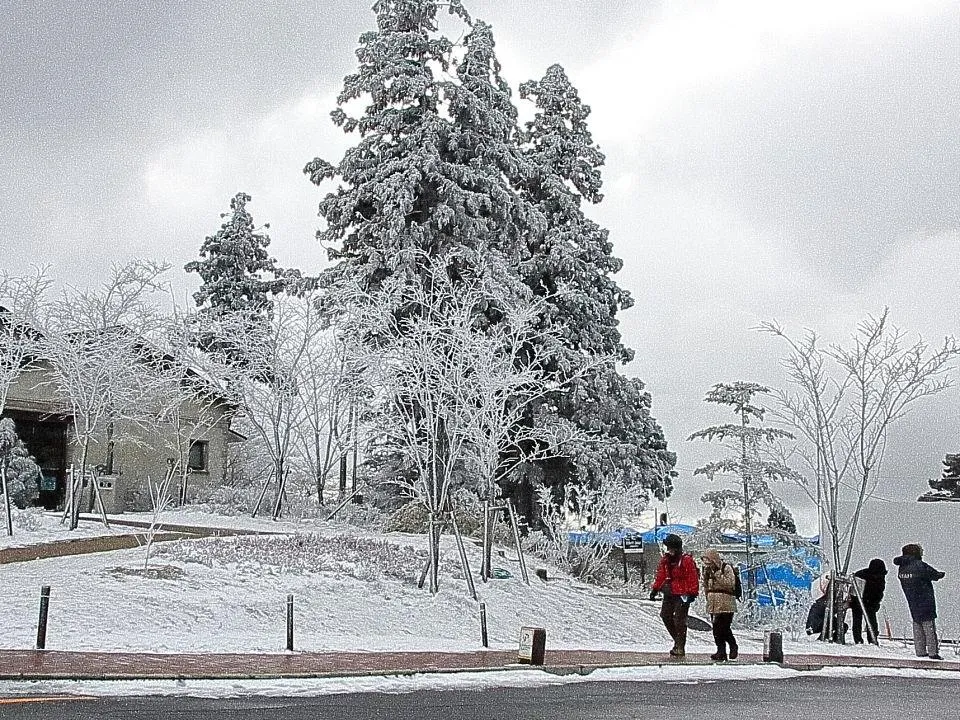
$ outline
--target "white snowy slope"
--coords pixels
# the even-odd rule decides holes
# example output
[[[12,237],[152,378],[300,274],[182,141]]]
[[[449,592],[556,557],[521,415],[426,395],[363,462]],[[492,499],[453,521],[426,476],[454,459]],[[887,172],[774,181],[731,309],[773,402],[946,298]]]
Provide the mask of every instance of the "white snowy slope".
[[[469,597],[452,540],[444,538],[440,594],[433,596],[415,586],[420,567],[415,551],[424,552],[423,536],[374,532],[339,523],[270,521],[192,511],[165,514],[165,522],[287,532],[279,537],[222,538],[159,544],[150,567],[163,570],[158,578],[130,574],[143,565],[144,550],[139,549],[0,565],[0,601],[5,609],[4,633],[0,634],[0,648],[32,648],[35,640],[40,586],[52,585],[47,648],[61,650],[173,652],[282,652],[285,646],[285,603],[288,592],[295,597],[297,651],[479,650],[479,604]],[[521,625],[545,627],[548,648],[664,651],[671,645],[653,605],[616,597],[616,591],[588,586],[548,568],[551,580],[545,584],[534,576],[530,587],[521,582],[517,561],[506,548],[493,563],[513,576],[477,585],[488,616],[491,647],[515,649]],[[912,657],[912,648],[886,642],[881,648],[827,645],[804,638],[784,638],[787,655],[810,653]],[[710,633],[689,633],[688,652],[714,651]],[[742,636],[742,653],[761,651],[761,637]],[[74,534],[44,528],[33,540],[37,542]],[[480,559],[479,547],[467,543],[469,561],[476,577]],[[18,531],[19,542],[31,543],[31,533]],[[528,557],[531,570],[542,563]],[[88,524],[87,533],[100,526]]]

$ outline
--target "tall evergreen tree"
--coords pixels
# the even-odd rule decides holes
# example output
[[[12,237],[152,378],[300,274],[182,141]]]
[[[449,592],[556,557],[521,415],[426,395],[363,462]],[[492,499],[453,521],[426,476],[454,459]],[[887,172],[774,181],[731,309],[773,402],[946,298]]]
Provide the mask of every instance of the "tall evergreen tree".
[[[550,313],[542,319],[546,325],[561,328],[561,344],[554,351],[557,364],[575,366],[586,356],[606,355],[619,362],[630,362],[634,353],[622,343],[617,313],[634,305],[628,292],[620,288],[612,276],[622,268],[622,261],[614,256],[608,231],[585,214],[584,203],[597,204],[603,199],[601,169],[606,159],[594,142],[586,121],[591,113],[560,65],[552,65],[540,81],[529,81],[520,86],[520,95],[534,103],[537,111],[522,135],[524,154],[532,171],[525,176],[522,193],[544,217],[545,232],[528,235],[528,253],[520,268],[521,276],[534,292],[547,298]],[[640,380],[625,378],[610,364],[588,374],[581,382],[555,398],[558,413],[593,434],[601,442],[576,448],[564,461],[553,463],[546,480],[561,483],[574,475],[596,483],[603,477],[618,473],[624,481],[641,484],[661,498],[671,492],[675,454],[667,450],[662,431],[650,414],[651,399]]]
[[[206,238],[200,249],[200,259],[186,264],[185,271],[198,273],[203,281],[200,288],[193,296],[201,311],[217,316],[225,312],[235,311],[270,313],[271,295],[282,291],[285,283],[283,274],[267,251],[270,241],[267,234],[256,229],[253,219],[246,206],[252,197],[241,191],[230,201],[231,212],[220,217],[228,217],[217,233]]]
[[[611,277],[621,267],[605,230],[585,216],[580,204],[600,202],[600,154],[585,124],[589,112],[559,66],[552,66],[542,81],[524,84],[521,92],[538,106],[536,118],[521,133],[509,87],[502,77],[490,26],[471,19],[459,0],[441,4],[428,0],[378,0],[374,6],[378,28],[360,36],[357,71],[345,78],[333,122],[359,139],[336,165],[317,157],[303,169],[314,184],[338,183],[321,201],[319,211],[326,224],[316,235],[336,264],[323,275],[329,287],[357,285],[365,292],[378,292],[388,277],[401,273],[410,283],[427,284],[425,270],[430,258],[445,257],[451,279],[506,267],[499,280],[504,295],[540,295],[550,300],[542,321],[561,342],[552,341],[553,371],[574,375],[598,354],[629,362],[633,354],[621,341],[615,314],[633,302]],[[546,403],[587,429],[600,429],[597,445],[583,445],[571,458],[553,463],[564,477],[576,473],[595,478],[611,472],[668,493],[675,459],[650,413],[650,398],[641,385],[607,366]],[[437,29],[441,8],[469,28],[461,43],[453,43]],[[496,302],[484,311],[489,322],[498,322]],[[541,416],[543,408],[532,408],[528,421]]]
[[[500,77],[489,27],[478,21],[465,39],[462,51],[437,31],[438,4],[431,0],[380,0],[374,5],[378,29],[360,36],[358,71],[346,77],[332,120],[347,132],[357,132],[360,138],[336,166],[317,157],[303,170],[316,185],[335,179],[341,186],[321,200],[320,215],[327,223],[317,236],[336,264],[325,276],[326,283],[358,282],[364,290],[376,290],[390,273],[401,272],[422,280],[425,258],[458,257],[464,265],[478,266],[477,256],[491,252],[514,257],[522,231],[515,222],[522,215],[520,199],[508,179],[520,157],[510,145],[516,130],[516,111],[510,102],[509,89]],[[468,25],[471,21],[459,0],[445,4],[449,13]],[[363,99],[364,111],[358,116],[350,116],[344,106]],[[456,81],[448,75],[456,61]]]

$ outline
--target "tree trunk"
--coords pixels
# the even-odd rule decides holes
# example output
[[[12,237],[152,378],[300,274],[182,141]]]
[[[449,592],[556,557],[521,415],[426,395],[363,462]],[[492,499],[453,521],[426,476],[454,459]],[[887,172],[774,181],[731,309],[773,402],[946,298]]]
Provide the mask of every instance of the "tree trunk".
[[[70,524],[69,529],[72,530],[78,529],[80,508],[83,498],[83,482],[87,462],[89,442],[89,438],[85,437],[83,443],[81,456],[79,480],[75,474],[73,480],[73,486],[74,486],[70,511]]]
[[[2,491],[4,496],[4,500],[6,520],[7,536],[13,536],[11,503],[8,488],[8,479],[7,477],[9,465],[9,460],[5,457],[0,465],[0,480],[2,480]]]

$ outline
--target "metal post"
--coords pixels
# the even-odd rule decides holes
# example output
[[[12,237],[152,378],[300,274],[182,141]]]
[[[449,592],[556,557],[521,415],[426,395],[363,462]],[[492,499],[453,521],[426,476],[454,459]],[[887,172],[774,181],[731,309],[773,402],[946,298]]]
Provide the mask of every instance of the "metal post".
[[[623,576],[623,580],[625,585],[629,582],[628,573],[627,561],[626,554],[626,540],[625,535],[622,539],[622,554]]]
[[[429,540],[428,547],[429,560],[428,565],[429,590],[432,595],[438,593],[438,575],[436,565],[438,558],[438,553],[435,553],[435,543],[439,542],[435,532],[435,523],[434,514],[432,511],[428,517],[428,536]]]
[[[340,457],[339,472],[339,482],[338,495],[341,500],[346,497],[347,491],[347,478],[348,456],[345,451]]]
[[[287,598],[286,613],[286,622],[287,636],[286,649],[289,651],[293,651],[294,647],[294,598],[293,594],[288,594]]]
[[[487,621],[486,606],[484,602],[480,602],[480,609],[481,637],[482,646],[485,648],[489,648],[488,638]]]
[[[50,586],[42,586],[41,591],[39,617],[37,635],[36,648],[40,651],[45,649],[50,593],[51,589]]]

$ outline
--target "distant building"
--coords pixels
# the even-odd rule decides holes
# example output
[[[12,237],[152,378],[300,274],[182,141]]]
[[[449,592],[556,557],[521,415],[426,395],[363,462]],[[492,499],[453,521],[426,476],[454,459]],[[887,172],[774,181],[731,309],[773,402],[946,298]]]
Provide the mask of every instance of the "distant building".
[[[15,421],[18,434],[41,469],[39,504],[49,509],[63,508],[66,493],[68,468],[73,464],[79,472],[81,448],[76,444],[70,402],[60,394],[51,364],[42,359],[31,362],[10,389],[3,415]],[[148,479],[158,482],[164,477],[172,453],[161,434],[174,429],[161,427],[150,433],[124,426],[122,422],[113,427],[109,438],[105,432],[95,438],[88,450],[87,471],[96,467],[108,512],[119,512],[125,509],[144,509],[148,503]],[[226,401],[217,401],[205,410],[211,418],[190,442],[188,463],[190,486],[197,489],[222,481],[226,472],[228,444],[244,439],[230,428],[232,409]],[[187,426],[196,420],[189,407],[180,411]]]

